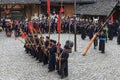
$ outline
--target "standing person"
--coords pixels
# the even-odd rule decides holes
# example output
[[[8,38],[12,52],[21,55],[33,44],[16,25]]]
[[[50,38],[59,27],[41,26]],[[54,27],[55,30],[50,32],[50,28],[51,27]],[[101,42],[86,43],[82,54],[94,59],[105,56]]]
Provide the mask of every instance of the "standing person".
[[[82,26],[81,24],[81,37],[83,41],[86,37],[86,30],[84,22]]]
[[[117,31],[117,41],[118,45],[120,45],[120,25]]]
[[[38,51],[39,47],[39,39],[37,34],[35,34],[35,43],[36,41],[35,46],[35,50],[36,48],[35,52],[36,54],[35,53],[36,60],[39,60],[39,49]]]
[[[48,63],[48,57],[47,50],[43,55],[43,65],[49,64]],[[47,49],[49,45],[49,38],[50,37],[46,36],[45,47]]]
[[[107,35],[106,39],[106,43],[107,42],[108,36],[108,26],[106,25],[104,29],[106,32],[106,37]]]
[[[107,37],[105,33],[105,30],[101,31],[101,32],[99,36],[99,41],[100,39],[99,44],[99,50],[102,52],[100,53],[105,53],[105,45],[106,37]]]
[[[69,47],[66,45],[65,44],[63,52],[61,53],[60,57],[56,58],[60,61],[61,66],[60,67],[61,72],[60,70],[61,75],[61,79],[63,79],[63,78],[68,76],[68,62],[69,52],[68,51]]]
[[[45,54],[43,50],[42,44],[43,46],[44,42],[44,37],[40,37],[39,42],[39,48],[38,46],[39,54],[38,52],[39,56],[39,62],[42,62],[43,60],[43,54]]]
[[[14,26],[15,34],[14,32],[15,37],[18,37],[18,31],[19,27],[18,24],[19,24],[17,20],[15,20],[14,22]]]
[[[60,55],[63,51],[62,47],[61,49],[61,44],[57,44],[57,49],[59,49],[59,51],[57,53],[57,57],[60,56]],[[57,58],[56,63],[56,69],[59,75],[61,74],[60,71],[59,64],[59,60]]]
[[[114,31],[114,36],[117,36],[117,32],[119,25],[119,21],[117,20],[116,19],[114,25],[115,33]]]
[[[26,20],[24,23],[24,30],[28,35],[28,22]]]
[[[114,27],[112,23],[109,23],[108,28],[108,36],[109,40],[113,40],[114,32]]]
[[[49,57],[49,62],[48,67],[49,71],[48,72],[54,71],[55,69],[56,58],[55,54],[56,55],[57,50],[56,41],[54,40],[52,40],[52,44],[50,48],[49,46],[49,54],[50,52]]]
[[[88,28],[88,34],[90,41],[92,39],[94,32],[94,27],[92,23]]]
[[[98,45],[98,35],[97,37],[94,41],[94,48],[95,50]],[[98,26],[99,28],[98,24],[94,24],[94,34],[98,32]]]

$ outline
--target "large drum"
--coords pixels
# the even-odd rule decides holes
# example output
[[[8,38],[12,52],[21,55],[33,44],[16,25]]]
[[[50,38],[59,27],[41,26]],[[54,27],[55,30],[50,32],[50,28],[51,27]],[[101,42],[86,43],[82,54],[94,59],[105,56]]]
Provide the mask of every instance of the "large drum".
[[[67,40],[65,44],[66,45],[69,47],[68,52],[71,53],[72,52],[73,42],[69,40]]]

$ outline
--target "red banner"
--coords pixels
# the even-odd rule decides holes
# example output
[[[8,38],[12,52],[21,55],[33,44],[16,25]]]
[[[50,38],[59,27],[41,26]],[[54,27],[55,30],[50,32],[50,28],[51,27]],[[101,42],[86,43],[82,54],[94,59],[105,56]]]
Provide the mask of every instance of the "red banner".
[[[47,0],[47,12],[49,16],[50,14],[50,0]]]
[[[33,31],[33,23],[32,22],[28,22],[28,28],[31,34]]]
[[[62,13],[64,12],[64,8],[62,7],[60,10],[61,14]]]
[[[114,18],[112,14],[110,17],[111,22],[114,23]]]
[[[61,31],[61,11],[58,16],[57,30],[59,34]]]

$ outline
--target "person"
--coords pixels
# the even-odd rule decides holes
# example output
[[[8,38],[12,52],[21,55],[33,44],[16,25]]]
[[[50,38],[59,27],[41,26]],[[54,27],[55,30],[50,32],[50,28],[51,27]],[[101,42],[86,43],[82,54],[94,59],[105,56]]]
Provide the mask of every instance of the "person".
[[[107,38],[106,37],[106,41],[107,43],[108,35],[108,26],[106,25],[104,29],[105,29]]]
[[[39,47],[39,39],[37,34],[34,35],[35,39],[35,54],[36,60],[39,60],[39,49],[38,51]]]
[[[59,67],[60,66],[60,73],[62,74],[60,75],[62,80],[64,78],[68,76],[68,58],[69,58],[69,52],[68,51],[69,46],[65,45],[64,48],[63,52],[61,54],[57,59],[60,61]],[[61,66],[60,65],[61,65]]]
[[[56,55],[57,50],[56,41],[55,40],[51,40],[52,44],[51,46],[52,47],[48,46],[49,54],[49,62],[48,67],[49,71],[48,72],[54,71],[55,69],[56,58],[55,54]]]
[[[96,38],[94,41],[94,48],[95,50],[98,45],[98,34]],[[99,27],[98,24],[95,24],[94,29],[94,34],[96,34],[99,30],[98,31]]]
[[[99,36],[99,50],[102,52],[100,53],[105,53],[105,45],[106,37],[107,37],[105,33],[105,30],[101,31],[101,32]]]
[[[14,33],[15,37],[18,37],[19,33],[18,34],[19,30],[19,23],[16,19],[15,21],[14,24],[15,22],[14,26],[14,30],[15,32]]]
[[[118,45],[120,45],[120,25],[117,31],[117,41]]]
[[[39,48],[38,46],[39,54],[38,52],[39,56],[39,62],[41,63],[43,60],[43,56],[44,52],[42,46],[44,43],[44,37],[40,37],[39,42]]]
[[[86,31],[85,24],[82,24],[81,27],[81,37],[83,41],[86,37]]]
[[[61,44],[59,42],[57,45],[57,49],[56,60],[57,58],[58,56],[59,58],[59,56],[63,51],[62,47],[61,49]],[[59,66],[59,60],[57,60],[56,61],[56,69],[59,75],[61,74],[60,71],[60,67],[59,69],[60,64]]]
[[[88,28],[88,35],[90,40],[91,40],[94,34],[94,25],[92,23]]]
[[[28,40],[25,40],[24,49],[25,47],[25,52],[28,53],[29,53],[29,45],[27,41]]]
[[[49,45],[49,36],[46,36],[45,47],[46,51],[43,55],[43,65],[49,64],[48,63],[48,54],[47,49]]]
[[[109,23],[108,28],[108,36],[109,40],[113,40],[114,34],[114,27],[112,23]]]

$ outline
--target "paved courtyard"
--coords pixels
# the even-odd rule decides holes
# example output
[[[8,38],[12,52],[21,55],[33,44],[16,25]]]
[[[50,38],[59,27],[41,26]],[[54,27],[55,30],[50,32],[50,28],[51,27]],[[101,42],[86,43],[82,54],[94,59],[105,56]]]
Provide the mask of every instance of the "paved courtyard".
[[[81,41],[80,35],[77,35],[77,52],[70,53],[69,62],[69,77],[64,79],[65,80],[120,80],[120,45],[117,45],[115,37],[113,41],[108,41],[106,44],[106,49],[105,54],[101,54],[97,49],[95,51],[93,48],[93,44],[92,46],[89,51],[88,50],[87,56],[82,56],[81,53],[84,49],[87,44],[88,44],[89,40],[87,37],[84,41],[82,39]],[[23,46],[23,45],[19,40],[15,40],[13,34],[11,38],[7,38],[4,32],[0,32],[0,80],[60,80],[60,78],[57,74],[57,72],[53,72],[49,73],[48,72],[47,66],[43,66],[43,64],[41,63],[37,63],[37,61],[29,55],[25,53]],[[61,40],[62,48],[65,42],[65,41],[69,39],[69,40],[74,41],[74,35],[72,34],[62,34],[61,36]],[[56,39],[57,41],[57,34],[52,34],[51,37],[52,39]],[[23,40],[20,38],[19,38],[19,39]],[[48,34],[44,35],[45,36]],[[73,50],[74,52],[74,47]]]

